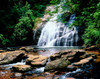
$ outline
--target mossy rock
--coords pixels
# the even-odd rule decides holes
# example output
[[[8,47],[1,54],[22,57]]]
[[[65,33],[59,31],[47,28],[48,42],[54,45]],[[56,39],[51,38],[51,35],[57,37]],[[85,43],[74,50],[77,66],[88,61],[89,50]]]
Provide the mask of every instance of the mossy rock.
[[[49,71],[62,70],[66,70],[67,66],[70,64],[71,64],[69,60],[67,60],[60,58],[62,59],[58,59],[50,62],[46,65],[45,70],[45,71]]]

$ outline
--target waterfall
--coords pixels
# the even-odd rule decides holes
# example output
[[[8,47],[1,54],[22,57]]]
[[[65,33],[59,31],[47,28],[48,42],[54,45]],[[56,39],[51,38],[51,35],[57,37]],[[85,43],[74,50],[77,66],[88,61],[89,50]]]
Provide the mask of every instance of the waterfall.
[[[73,22],[75,19],[75,14],[72,14],[67,22],[68,23],[57,22],[57,18],[58,14],[56,14],[44,25],[44,29],[43,27],[41,34],[39,38],[38,44],[36,45],[41,46],[77,46],[78,38],[78,32],[75,26],[74,26],[71,28],[68,27],[73,23]]]

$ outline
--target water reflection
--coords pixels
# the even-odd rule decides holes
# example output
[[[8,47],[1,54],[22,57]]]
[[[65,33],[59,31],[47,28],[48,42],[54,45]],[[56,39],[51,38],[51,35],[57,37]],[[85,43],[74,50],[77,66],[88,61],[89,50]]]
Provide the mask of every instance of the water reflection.
[[[55,53],[62,51],[65,51],[71,49],[83,49],[85,47],[79,46],[53,46],[49,47],[45,46],[47,47],[43,46],[38,46],[40,47],[35,47],[35,49],[34,50],[38,52],[38,54],[45,56],[49,56],[48,57]]]

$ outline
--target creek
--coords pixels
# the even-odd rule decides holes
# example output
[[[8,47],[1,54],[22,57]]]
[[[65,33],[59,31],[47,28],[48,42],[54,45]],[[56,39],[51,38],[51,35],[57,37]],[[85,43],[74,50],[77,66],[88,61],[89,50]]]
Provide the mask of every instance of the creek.
[[[65,79],[71,77],[76,77],[76,79],[77,79],[77,76],[79,77],[78,79],[92,79],[90,78],[92,73],[92,72],[89,71],[94,69],[94,65],[93,64],[89,64],[85,65],[81,68],[79,68],[73,71],[69,71],[63,72],[61,70],[60,74],[55,74],[55,72],[51,72],[51,73],[44,72],[44,68],[46,67],[38,67],[31,70],[32,71],[23,72],[19,73],[21,72],[16,72],[12,71],[12,67],[11,69],[12,66],[18,64],[16,65],[21,64],[25,64],[25,60],[21,60],[23,61],[15,63],[3,65],[0,66],[0,79],[56,79],[54,78],[58,77],[58,79]],[[47,48],[43,47],[37,47],[36,46],[35,51],[39,51],[38,52],[37,54],[45,56],[49,56],[48,57],[53,54],[55,53],[56,52],[70,49],[82,49],[83,47],[74,46],[68,47],[70,46],[65,47],[67,46],[62,47],[64,46],[58,46],[54,47],[45,47]],[[48,62],[50,62],[50,59],[48,59]],[[54,52],[54,53],[50,53],[52,51],[53,52]],[[46,52],[50,52],[48,53]]]

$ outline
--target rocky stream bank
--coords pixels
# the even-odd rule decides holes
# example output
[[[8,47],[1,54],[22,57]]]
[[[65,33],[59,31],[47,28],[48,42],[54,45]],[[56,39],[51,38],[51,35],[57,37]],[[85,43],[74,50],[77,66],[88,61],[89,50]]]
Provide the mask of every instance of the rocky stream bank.
[[[33,47],[21,47],[21,48],[5,50],[0,50],[0,79],[99,79],[100,71],[100,52],[96,51],[86,51],[83,49],[70,49],[59,51],[60,52],[56,51],[51,55],[49,56],[42,54],[46,52],[48,54],[52,51],[38,50],[38,51]],[[40,52],[41,54],[39,54]]]

